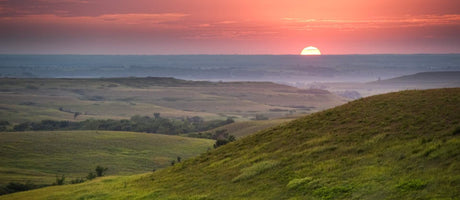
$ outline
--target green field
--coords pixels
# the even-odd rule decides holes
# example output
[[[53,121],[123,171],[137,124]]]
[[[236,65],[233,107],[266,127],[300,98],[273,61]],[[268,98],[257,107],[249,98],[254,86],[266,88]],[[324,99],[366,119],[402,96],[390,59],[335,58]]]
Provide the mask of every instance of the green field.
[[[310,115],[276,127],[246,137],[171,167],[154,172],[131,176],[112,176],[74,185],[56,186],[4,196],[0,196],[0,199],[458,199],[460,192],[460,88],[417,91],[407,91],[375,96],[354,101],[332,109]]]
[[[44,131],[42,132],[6,132],[0,133],[0,186],[9,182],[18,182],[23,183],[27,181],[37,184],[52,184],[55,180],[55,176],[65,175],[69,181],[75,178],[84,177],[98,165],[109,167],[107,175],[126,175],[149,172],[153,170],[165,167],[170,165],[171,160],[176,160],[178,155],[184,160],[207,151],[213,144],[214,140],[199,139],[153,134],[127,132],[101,131]]]
[[[295,114],[305,114],[328,108],[345,103],[345,99],[323,90],[303,90],[288,86],[266,82],[222,82],[188,81],[169,78],[116,78],[94,79],[28,79],[0,78],[0,120],[6,120],[13,124],[28,121],[38,121],[46,119],[54,120],[83,120],[91,118],[100,119],[128,119],[134,115],[151,116],[156,112],[165,117],[175,117],[198,116],[208,119],[235,117],[238,121],[252,119],[257,114],[261,114],[270,118],[277,118]],[[74,112],[82,113],[75,119]]]

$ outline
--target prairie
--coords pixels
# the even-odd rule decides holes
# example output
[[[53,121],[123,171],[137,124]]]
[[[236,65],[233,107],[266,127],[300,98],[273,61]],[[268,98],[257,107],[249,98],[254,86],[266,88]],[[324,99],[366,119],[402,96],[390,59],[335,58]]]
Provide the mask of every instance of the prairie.
[[[285,117],[294,114],[305,114],[328,108],[345,103],[348,100],[323,90],[303,90],[288,86],[266,82],[222,82],[188,81],[171,78],[112,78],[90,79],[26,79],[4,78],[0,79],[0,120],[7,120],[11,123],[18,123],[28,121],[38,121],[46,119],[57,120],[83,120],[91,118],[100,119],[127,119],[135,115],[151,116],[156,112],[163,116],[176,118],[188,116],[198,116],[208,119],[213,119],[233,117],[241,121],[252,119],[258,114],[271,118]],[[81,114],[75,118],[77,112]]]
[[[184,160],[198,155],[208,150],[214,144],[213,140],[190,138],[175,136],[142,133],[105,131],[40,131],[38,132],[0,132],[0,185],[4,185],[10,182],[17,182],[22,183],[30,181],[35,184],[50,184],[54,182],[56,177],[65,175],[67,180],[84,177],[98,165],[109,168],[107,175],[129,175],[148,172],[169,166],[172,160],[176,160],[178,156]]]
[[[112,176],[74,185],[56,186],[2,196],[0,199],[199,199],[457,199],[460,195],[460,138],[460,88],[416,91],[406,91],[369,97],[350,102],[344,105],[309,115],[275,127],[267,129],[202,154],[197,157],[164,169],[153,172],[129,176]]]

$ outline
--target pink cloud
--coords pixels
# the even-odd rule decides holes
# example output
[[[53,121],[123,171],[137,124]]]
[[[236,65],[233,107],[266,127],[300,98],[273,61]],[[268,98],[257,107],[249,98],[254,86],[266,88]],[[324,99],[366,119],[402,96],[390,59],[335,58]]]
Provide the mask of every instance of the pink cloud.
[[[148,13],[135,13],[131,14],[111,14],[96,16],[58,16],[54,14],[26,15],[21,16],[5,17],[0,17],[0,22],[5,23],[13,23],[20,22],[18,23],[41,24],[65,24],[69,25],[88,24],[95,24],[122,25],[133,25],[137,24],[152,25],[173,21],[180,20],[189,15],[182,13],[154,13],[156,14]]]
[[[81,3],[85,4],[90,2],[89,1],[83,0],[38,0],[38,2],[45,3]],[[8,0],[3,0],[6,1]]]
[[[370,19],[315,19],[307,18],[309,19],[299,18],[282,18],[281,20],[286,23],[288,29],[299,30],[309,30],[325,28],[351,29],[374,28],[395,28],[412,27],[435,26],[456,25],[460,25],[460,15],[454,14],[452,15],[428,15],[412,16],[408,16],[401,18]]]

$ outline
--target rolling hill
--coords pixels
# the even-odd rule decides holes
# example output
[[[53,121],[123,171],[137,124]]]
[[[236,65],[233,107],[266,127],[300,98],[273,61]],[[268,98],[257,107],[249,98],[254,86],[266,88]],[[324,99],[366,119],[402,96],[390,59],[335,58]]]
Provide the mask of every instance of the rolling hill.
[[[357,100],[338,107],[313,114],[241,139],[171,167],[154,172],[132,176],[112,176],[74,185],[57,186],[3,196],[0,199],[458,199],[460,192],[460,88],[417,91],[406,91],[374,96]]]
[[[0,78],[0,120],[7,120],[11,123],[18,123],[28,121],[38,121],[46,119],[55,120],[83,120],[91,118],[98,119],[127,119],[135,115],[151,116],[155,113],[161,113],[161,116],[172,118],[199,116],[208,119],[234,117],[240,120],[246,120],[254,118],[258,113],[271,118],[283,117],[293,113],[309,113],[328,108],[345,103],[345,99],[324,90],[303,90],[288,86],[267,82],[221,82],[189,81],[170,78],[163,78],[149,77],[147,78],[118,78],[78,79]],[[81,114],[74,118],[76,112]]]
[[[109,167],[108,175],[125,175],[149,172],[153,170],[169,166],[171,161],[179,156],[184,159],[193,157],[205,151],[213,145],[214,140],[198,139],[164,135],[128,132],[102,131],[43,131],[41,132],[0,132],[0,185],[15,182],[23,183],[29,181],[35,184],[52,184],[55,180],[55,176],[65,175],[68,180],[84,177],[98,165]]]
[[[460,85],[460,71],[440,71],[438,72],[422,72],[410,75],[403,76],[390,79],[373,82],[371,83],[378,84],[397,84],[416,85],[420,85],[422,86],[430,84],[433,86],[456,86]]]
[[[364,83],[360,82],[346,82],[324,83],[316,83],[308,86],[312,88],[319,88],[327,90],[347,98],[355,99],[358,97],[365,97],[380,94],[405,90],[411,90],[415,89],[420,90],[424,89],[447,88],[453,88],[460,87],[460,71],[430,71],[426,72],[422,72],[403,76]]]

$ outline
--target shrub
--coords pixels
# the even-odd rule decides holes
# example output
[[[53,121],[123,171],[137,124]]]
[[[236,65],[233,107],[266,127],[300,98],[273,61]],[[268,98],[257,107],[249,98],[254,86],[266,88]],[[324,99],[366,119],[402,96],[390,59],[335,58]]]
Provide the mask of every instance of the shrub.
[[[96,174],[95,174],[92,172],[88,173],[88,175],[86,177],[87,180],[91,180],[95,178],[96,178]]]
[[[226,144],[230,142],[226,139],[217,139],[214,145],[214,148],[217,148],[218,147]]]
[[[44,186],[39,186],[34,184],[29,181],[25,183],[23,183],[11,182],[7,185],[1,188],[0,189],[0,195],[12,193],[18,192],[25,191],[38,188]]]
[[[256,113],[255,120],[268,120],[268,117],[267,117],[262,114],[257,114]]]
[[[83,183],[85,180],[82,178],[78,178],[71,180],[71,182],[69,183],[74,184]]]
[[[98,177],[102,177],[104,174],[108,169],[109,168],[105,168],[101,166],[97,166],[95,170],[96,172],[96,176]]]
[[[459,126],[457,127],[456,127],[452,133],[452,135],[456,135],[460,134],[460,126]]]
[[[64,185],[65,180],[65,176],[63,175],[60,177],[59,178],[56,174],[56,183],[55,181],[54,185]]]

